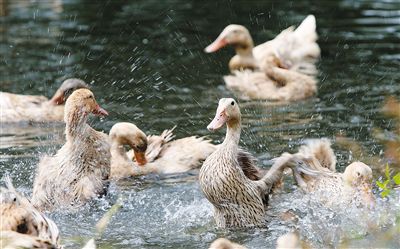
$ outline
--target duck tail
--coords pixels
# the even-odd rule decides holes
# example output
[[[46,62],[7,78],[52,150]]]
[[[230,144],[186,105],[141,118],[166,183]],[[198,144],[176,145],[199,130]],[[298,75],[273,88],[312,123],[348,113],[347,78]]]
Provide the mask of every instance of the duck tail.
[[[305,41],[315,42],[318,38],[318,36],[316,32],[316,19],[314,15],[308,15],[297,28],[294,32],[300,37],[300,36],[307,40]]]
[[[311,169],[325,171],[327,170],[332,172],[336,172],[335,164],[336,166],[336,158],[333,151],[331,147],[331,142],[325,138],[320,139],[311,139],[306,141],[305,145],[301,146],[297,155],[304,158],[307,158],[307,163]]]

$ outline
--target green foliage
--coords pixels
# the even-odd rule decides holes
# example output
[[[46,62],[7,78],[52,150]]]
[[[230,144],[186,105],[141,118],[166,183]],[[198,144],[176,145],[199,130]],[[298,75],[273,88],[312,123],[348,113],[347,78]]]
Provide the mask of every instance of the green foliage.
[[[380,194],[383,198],[388,196],[393,188],[397,185],[400,186],[400,172],[395,175],[392,178],[391,174],[390,169],[388,164],[386,164],[385,173],[385,179],[381,181],[377,180],[376,182],[377,186],[381,189],[381,193]]]

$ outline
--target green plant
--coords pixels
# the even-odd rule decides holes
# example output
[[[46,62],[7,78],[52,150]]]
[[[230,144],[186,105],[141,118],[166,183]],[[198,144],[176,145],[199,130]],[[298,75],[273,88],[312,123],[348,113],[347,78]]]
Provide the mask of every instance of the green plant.
[[[400,172],[396,174],[392,177],[391,171],[389,167],[389,164],[386,164],[385,173],[385,179],[381,181],[379,180],[376,181],[377,186],[380,188],[381,192],[380,194],[383,198],[388,196],[393,188],[397,185],[398,186],[400,186]]]

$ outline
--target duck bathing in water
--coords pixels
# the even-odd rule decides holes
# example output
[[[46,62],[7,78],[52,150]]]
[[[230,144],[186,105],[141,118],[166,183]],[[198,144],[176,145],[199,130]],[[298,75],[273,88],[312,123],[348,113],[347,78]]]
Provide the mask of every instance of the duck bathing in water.
[[[87,124],[87,120],[90,113],[97,115],[108,115],[108,113],[98,105],[92,92],[87,89],[80,89],[73,92],[66,102],[64,120],[66,124],[65,132],[66,136],[66,143],[57,151],[56,155],[43,157],[39,163],[36,176],[34,182],[32,202],[37,208],[50,210],[59,207],[63,207],[78,206],[93,198],[102,194],[106,191],[107,184],[110,173],[110,147],[108,137],[106,134],[95,130]]]
[[[65,80],[50,100],[44,96],[26,95],[16,94],[4,92],[0,92],[0,108],[2,112],[0,122],[39,122],[62,121],[64,114],[64,104],[69,95],[74,91],[81,88],[89,89],[89,86],[82,80],[74,78]]]
[[[110,131],[111,147],[111,178],[117,178],[128,177],[153,173],[161,174],[182,173],[201,166],[201,162],[210,154],[215,150],[216,146],[210,143],[211,142],[203,137],[198,137],[194,136],[173,140],[173,129],[169,130],[165,130],[160,136],[153,135],[147,136],[135,125],[127,122],[122,122],[114,125]],[[127,153],[123,145],[131,146],[132,150]]]
[[[243,98],[254,99],[261,99],[277,101],[294,101],[307,98],[315,94],[317,81],[313,77],[318,73],[315,64],[320,55],[320,49],[316,41],[318,37],[316,31],[316,23],[314,15],[309,15],[299,26],[297,29],[290,27],[280,33],[276,38],[255,47],[249,31],[244,26],[233,24],[227,26],[213,43],[206,47],[205,52],[209,53],[214,52],[228,45],[234,46],[237,54],[230,60],[229,65],[232,75],[226,76],[224,78],[226,85],[231,89],[241,93]],[[267,70],[272,67],[275,67],[281,70]]]
[[[261,226],[265,223],[265,210],[268,203],[268,197],[274,185],[280,181],[283,171],[291,158],[287,153],[276,159],[271,169],[262,175],[255,163],[255,161],[250,155],[239,148],[239,144],[241,128],[241,116],[239,107],[236,101],[231,98],[223,98],[219,102],[215,117],[207,128],[212,131],[222,128],[226,123],[227,127],[226,137],[224,141],[205,161],[200,170],[199,178],[200,186],[207,199],[214,205],[214,215],[216,222],[219,227],[238,227]]]
[[[303,191],[312,195],[317,196],[320,202],[329,207],[339,206],[341,208],[345,205],[353,204],[357,206],[368,207],[375,204],[371,185],[372,179],[372,171],[369,166],[361,162],[354,162],[347,166],[343,173],[336,172],[336,159],[329,140],[327,139],[313,139],[307,141],[306,144],[299,148],[299,152],[293,155],[294,159],[289,163],[295,163],[294,167],[292,166],[294,177],[297,183]]]

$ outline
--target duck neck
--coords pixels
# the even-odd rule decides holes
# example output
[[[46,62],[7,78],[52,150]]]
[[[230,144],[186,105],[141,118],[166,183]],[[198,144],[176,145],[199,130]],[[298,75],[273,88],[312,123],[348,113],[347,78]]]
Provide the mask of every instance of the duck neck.
[[[223,147],[229,148],[231,149],[233,148],[237,148],[239,143],[241,130],[241,126],[240,117],[239,120],[231,120],[227,122],[227,130],[225,139],[223,143]]]
[[[75,108],[65,113],[64,120],[66,124],[66,131],[65,131],[67,139],[72,139],[86,134],[87,124],[86,124],[88,116],[88,113],[84,111],[79,108]]]
[[[126,151],[123,145],[123,144],[116,142],[112,142],[111,147],[111,151],[112,157],[115,156],[121,157],[122,158],[127,161],[129,161],[129,159],[126,153]]]
[[[237,55],[241,57],[254,58],[253,53],[254,44],[252,39],[250,37],[249,40],[245,42],[236,44],[234,46],[235,50]]]

